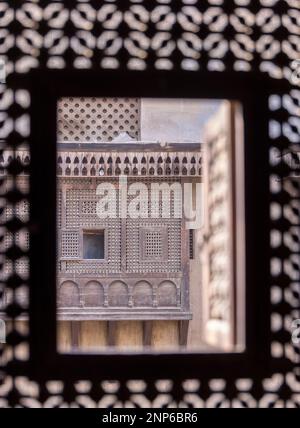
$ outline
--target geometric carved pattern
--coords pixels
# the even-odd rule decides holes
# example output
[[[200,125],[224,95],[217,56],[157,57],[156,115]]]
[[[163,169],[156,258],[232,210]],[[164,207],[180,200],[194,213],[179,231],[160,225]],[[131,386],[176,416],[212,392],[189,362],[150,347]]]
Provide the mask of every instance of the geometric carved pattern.
[[[152,143],[147,145],[147,151],[140,151],[140,142],[125,143],[121,146],[122,152],[118,151],[119,147],[119,143],[115,142],[108,145],[107,150],[103,151],[104,146],[93,147],[85,148],[79,148],[75,151],[68,150],[68,143],[60,144],[57,156],[57,175],[63,177],[68,177],[73,176],[78,177],[117,176],[121,175],[132,176],[193,176],[197,177],[201,176],[202,170],[202,158],[201,151],[197,143],[187,143],[181,144],[175,143],[164,148],[160,143]],[[21,163],[29,162],[29,151],[24,149],[16,151],[17,155]],[[11,157],[12,151],[6,150],[0,160],[0,169],[5,168]]]
[[[141,219],[138,220],[128,219],[126,226],[127,230],[127,248],[126,252],[127,256],[127,272],[152,273],[156,272],[159,273],[171,273],[180,272],[181,268],[181,219],[157,220],[154,223],[152,219],[142,221]],[[147,251],[145,247],[141,252],[140,230],[149,228],[161,228],[166,231],[164,233],[165,241],[160,244],[156,245],[150,249],[151,255],[147,255]],[[159,257],[158,255],[161,250],[163,256]],[[156,251],[155,255],[152,251]]]
[[[67,144],[60,150],[58,158],[58,167],[57,172],[58,176],[117,176],[121,175],[132,176],[201,176],[201,155],[198,144],[193,144],[193,150],[197,149],[197,152],[190,154],[190,145],[186,144],[185,151],[177,151],[174,143],[171,151],[166,152],[160,144],[151,143],[152,150],[143,152],[139,150],[139,143],[130,143],[123,153],[108,150],[104,153],[93,151],[88,152],[81,149],[73,153],[67,151]],[[116,145],[115,150],[118,148],[117,143],[113,143]],[[134,145],[135,151],[131,150]],[[99,149],[103,151],[103,146]]]
[[[162,255],[162,237],[160,232],[147,232],[146,235],[146,241],[145,245],[146,249],[146,257],[152,258],[161,257]]]
[[[90,179],[64,179],[63,183],[73,188],[66,188],[66,222],[62,237],[63,253],[66,258],[78,257],[78,233],[81,228],[95,228],[100,229],[106,227],[108,231],[107,248],[109,263],[105,261],[83,261],[79,264],[70,260],[66,261],[65,271],[69,273],[92,273],[94,268],[99,273],[113,273],[120,272],[121,255],[120,248],[121,221],[118,217],[114,219],[110,218],[106,219],[99,218],[96,212],[96,204],[100,198],[96,194],[96,186],[105,179],[97,179],[96,184],[92,186]],[[178,196],[176,192],[171,192],[171,219],[163,219],[162,204],[162,198],[159,199],[158,219],[151,218],[139,219],[126,219],[127,240],[128,244],[126,252],[126,258],[127,272],[141,273],[146,272],[179,272],[181,268],[181,219],[173,218],[175,201]],[[155,235],[150,249],[150,241],[146,233],[143,240],[140,234],[144,228],[153,230],[162,228],[163,234],[161,239]],[[138,180],[146,185],[150,194],[151,184],[156,183],[156,179],[143,179]],[[140,252],[140,241],[148,242],[148,250]],[[179,179],[169,179],[168,183],[180,183]],[[147,251],[155,251],[151,258]],[[118,190],[116,186],[116,198],[118,201]],[[78,231],[76,235],[74,228]],[[156,242],[155,249],[153,246]],[[159,254],[163,255],[162,259]]]
[[[205,232],[208,237],[205,246],[205,254],[207,258],[207,286],[209,312],[208,317],[211,319],[229,321],[230,317],[230,283],[232,280],[231,276],[230,261],[232,257],[230,243],[230,210],[229,206],[231,198],[230,169],[229,139],[225,132],[223,122],[226,123],[225,108],[219,113],[219,118],[213,118],[208,125],[206,151],[207,156],[205,166],[206,173],[204,187],[207,188],[205,197],[206,203],[205,210],[207,211],[206,230]]]
[[[3,121],[1,136],[8,148],[16,148],[28,141],[30,97],[24,73],[34,68],[74,70],[80,68],[99,70],[103,69],[154,70],[165,70],[171,77],[173,72],[202,70],[219,72],[222,80],[222,72],[231,73],[234,79],[235,72],[268,75],[274,84],[275,104],[270,105],[269,122],[274,125],[270,134],[270,151],[279,155],[292,143],[299,142],[299,88],[290,86],[294,60],[298,58],[299,32],[299,12],[295,1],[261,0],[254,2],[235,0],[229,3],[214,0],[171,2],[161,0],[137,2],[117,0],[98,3],[75,1],[66,7],[64,2],[19,2],[17,10],[13,1],[2,1],[0,5],[1,53],[7,60],[8,86],[1,85],[1,117]],[[300,407],[299,393],[300,389],[299,371],[292,366],[299,361],[299,350],[291,344],[290,320],[299,317],[299,242],[297,238],[299,222],[299,183],[296,179],[282,180],[286,172],[293,176],[293,168],[278,157],[276,162],[270,161],[270,176],[275,179],[270,182],[270,215],[273,229],[270,247],[272,267],[269,284],[272,309],[272,324],[270,335],[273,345],[270,378],[237,379],[234,373],[225,373],[222,379],[211,378],[209,373],[203,379],[143,379],[133,382],[121,381],[109,382],[95,378],[80,382],[67,379],[62,375],[59,383],[48,381],[37,383],[27,378],[26,365],[28,354],[18,355],[20,345],[28,350],[28,331],[24,331],[20,322],[21,314],[28,310],[18,299],[18,291],[28,287],[27,281],[20,281],[14,270],[5,285],[7,290],[14,293],[14,307],[6,309],[14,322],[8,327],[7,347],[8,375],[1,380],[0,393],[0,406],[51,407],[108,407],[133,406],[146,407]],[[18,204],[24,197],[19,183],[15,182],[11,192],[0,189],[7,204]],[[5,225],[12,232],[28,226],[27,219],[20,221],[12,211],[11,222]],[[12,157],[9,161],[14,178],[20,176],[23,163]],[[5,255],[15,267],[22,255],[17,247]],[[285,84],[278,89],[277,79],[283,79]]]
[[[121,133],[127,133],[132,139],[137,139],[139,131],[139,99],[117,98],[62,98],[58,104],[58,141],[88,142],[111,141],[117,137]]]
[[[126,222],[126,268],[127,272],[150,273],[175,273],[181,271],[181,238],[182,220],[174,215],[174,208],[180,197],[179,193],[175,191],[170,191],[170,218],[164,218],[162,191],[157,199],[156,197],[160,193],[152,185],[160,184],[160,178],[147,178],[139,178],[139,182],[143,183],[147,187],[148,193],[148,218],[142,218],[136,219],[132,218],[128,218]],[[152,255],[147,255],[147,233],[150,233],[150,237],[153,232],[158,232],[162,237],[155,235],[156,246],[153,246],[154,242],[150,245],[150,241],[148,237],[148,250],[156,253]],[[171,178],[163,177],[163,182],[171,186],[180,184],[180,178]],[[152,210],[155,205],[157,209],[157,218],[152,218]],[[129,205],[133,197],[128,194],[128,203]],[[162,257],[158,256],[161,250]],[[129,179],[128,183],[129,187],[131,183]],[[152,200],[152,204],[150,206],[150,200]]]
[[[61,250],[59,268],[59,284],[72,280],[76,286],[75,293],[79,290],[83,309],[94,306],[99,308],[98,318],[102,317],[100,307],[104,308],[111,307],[115,308],[128,307],[128,313],[122,312],[123,317],[132,314],[132,309],[139,306],[147,306],[153,309],[158,309],[163,306],[174,306],[179,309],[184,305],[181,300],[183,283],[181,272],[181,252],[182,220],[178,218],[163,218],[163,200],[161,196],[158,200],[157,218],[151,218],[151,185],[160,183],[158,178],[139,178],[139,182],[145,185],[149,194],[149,198],[146,208],[148,218],[131,219],[129,215],[125,220],[120,219],[118,210],[116,218],[100,218],[96,211],[97,203],[100,198],[96,192],[98,184],[108,182],[114,184],[116,193],[116,201],[119,197],[118,179],[97,178],[95,182],[90,178],[60,178],[58,186],[64,201],[65,211],[61,232]],[[81,236],[85,234],[87,228],[91,231],[105,230],[105,258],[97,260],[88,260],[84,258],[84,247],[81,243]],[[99,305],[90,303],[86,305],[86,289],[92,289],[90,296],[94,293],[95,301],[100,301]],[[174,215],[174,206],[179,197],[177,193],[172,191],[170,195],[171,214]],[[142,281],[140,277],[151,273],[160,274],[154,279]],[[80,310],[76,316],[86,320],[89,316],[89,312]],[[167,178],[168,185],[180,184],[180,178]],[[71,313],[64,311],[60,315],[71,320]],[[102,288],[90,281],[93,277],[101,282]],[[66,304],[61,300],[58,305],[65,308],[73,305]],[[126,233],[126,239],[122,243],[121,236]],[[127,203],[131,202],[133,197],[128,195]],[[183,313],[176,313],[182,318]],[[167,277],[168,285],[164,284]],[[169,291],[165,293],[166,286]],[[128,185],[133,184],[129,180]]]
[[[83,201],[81,205],[81,213],[85,215],[88,214],[95,214],[96,210],[96,201],[92,201],[86,200],[88,201]]]
[[[121,252],[119,243],[121,235],[121,221],[117,218],[112,218],[102,219],[97,215],[96,208],[96,203],[99,201],[100,197],[96,195],[96,188],[99,183],[103,182],[103,179],[97,179],[96,185],[92,185],[91,179],[59,179],[61,184],[60,189],[65,192],[65,212],[66,214],[65,223],[63,227],[64,231],[72,241],[73,247],[66,247],[66,251],[70,250],[70,256],[66,253],[63,257],[70,258],[74,257],[83,258],[79,249],[79,234],[87,228],[99,230],[107,229],[107,239],[105,238],[106,251],[107,257],[101,260],[81,260],[79,264],[77,261],[68,260],[61,266],[61,272],[72,274],[108,274],[120,272],[121,260]]]
[[[202,166],[201,152],[197,143],[185,144],[180,144],[174,143],[171,149],[167,147],[168,151],[158,143],[153,143],[149,144],[150,148],[143,152],[138,149],[141,143],[137,142],[128,144],[124,143],[122,147],[123,152],[116,152],[119,146],[115,143],[114,151],[111,150],[111,144],[104,153],[104,146],[101,146],[97,151],[94,149],[89,151],[78,148],[76,152],[68,151],[67,143],[60,146],[60,150],[58,154],[58,163],[57,174],[62,177],[69,176],[117,176],[121,175],[132,176],[201,176]]]
[[[79,256],[79,236],[78,231],[63,231],[61,234],[61,257],[64,258],[78,258]]]

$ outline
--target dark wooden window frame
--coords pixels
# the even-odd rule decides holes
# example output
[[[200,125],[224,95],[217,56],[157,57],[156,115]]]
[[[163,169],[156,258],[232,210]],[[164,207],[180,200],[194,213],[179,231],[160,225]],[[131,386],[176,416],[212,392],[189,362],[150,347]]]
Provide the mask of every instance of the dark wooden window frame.
[[[268,144],[268,78],[244,73],[192,72],[144,72],[73,70],[38,70],[32,71],[28,86],[31,93],[31,138],[30,142],[31,158],[30,195],[31,228],[30,245],[30,349],[31,377],[40,380],[65,378],[72,379],[96,378],[111,379],[164,378],[173,377],[185,379],[194,377],[217,378],[229,373],[237,377],[264,376],[270,374],[270,310],[269,287],[270,280],[269,263],[270,259],[269,238],[270,226],[269,211],[269,179]],[[242,103],[244,112],[245,198],[246,306],[246,341],[245,351],[232,353],[198,353],[194,352],[162,353],[139,353],[59,354],[56,345],[56,123],[56,111],[57,99],[65,96],[117,97],[212,98],[237,100]]]
[[[87,261],[106,261],[107,257],[107,228],[101,229],[97,228],[93,229],[89,228],[87,229],[82,227],[80,232],[81,238],[81,260]],[[88,235],[86,234],[95,235],[103,235],[103,257],[101,258],[85,258],[84,255],[84,235]]]

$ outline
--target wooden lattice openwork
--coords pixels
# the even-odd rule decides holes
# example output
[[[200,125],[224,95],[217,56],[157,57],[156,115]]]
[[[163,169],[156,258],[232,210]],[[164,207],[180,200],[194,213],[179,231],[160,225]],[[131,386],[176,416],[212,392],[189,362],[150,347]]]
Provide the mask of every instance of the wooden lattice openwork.
[[[126,98],[122,99],[118,98],[75,98],[69,97],[61,100],[58,104],[58,139],[62,141],[88,142],[111,141],[117,138],[120,134],[125,133],[134,140],[138,139],[139,131],[139,100]]]
[[[184,266],[187,262],[187,258],[182,259],[181,242],[183,237],[183,219],[172,217],[168,219],[163,217],[161,193],[158,194],[158,218],[151,218],[151,206],[148,200],[146,218],[134,219],[130,218],[122,219],[118,210],[116,218],[99,218],[96,207],[99,199],[96,192],[97,186],[105,182],[115,186],[116,201],[119,201],[119,183],[117,179],[101,178],[64,178],[58,179],[62,195],[62,210],[58,211],[58,217],[62,216],[59,240],[58,294],[65,293],[66,303],[63,297],[58,297],[60,303],[59,312],[63,319],[150,319],[187,319],[191,317],[185,296],[188,291],[188,277],[183,277]],[[103,230],[105,238],[105,258],[97,260],[86,260],[83,256],[83,234],[85,230],[96,231]],[[92,279],[98,281],[105,293],[97,314],[94,309],[90,315],[85,299],[86,287]],[[64,289],[67,281],[73,281],[75,294],[80,293],[82,300],[73,305]],[[160,184],[160,178],[140,178],[139,182],[145,186],[151,196],[151,184]],[[124,290],[116,302],[114,298],[116,283],[123,284]],[[172,190],[171,194],[170,207],[174,210],[175,198],[179,196]],[[168,178],[168,185],[179,184],[181,179]],[[144,306],[147,302],[148,311],[141,311],[137,292]],[[164,289],[170,290],[165,299],[161,297]],[[138,183],[132,179],[128,181],[128,187],[132,182]],[[128,204],[134,197],[128,195]],[[167,306],[172,306],[172,312],[168,311]],[[69,305],[73,308],[66,309]]]
[[[123,380],[107,383],[102,372],[82,382],[68,376],[61,370],[58,383],[49,382],[47,376],[31,382],[28,369],[33,361],[29,355],[29,343],[35,340],[31,330],[23,331],[20,321],[28,311],[27,299],[20,300],[20,291],[28,294],[29,282],[17,271],[20,260],[28,254],[14,238],[9,248],[1,253],[13,267],[8,276],[1,284],[1,294],[5,287],[12,296],[6,307],[7,316],[13,321],[8,325],[6,352],[1,369],[0,401],[2,406],[114,406],[129,404],[134,406],[247,407],[300,407],[299,346],[293,345],[291,338],[292,321],[300,316],[299,303],[299,185],[294,166],[281,156],[299,141],[299,77],[297,72],[299,37],[299,6],[294,0],[260,0],[253,2],[235,0],[228,2],[209,0],[170,2],[164,0],[148,1],[102,1],[104,2],[80,1],[68,2],[2,1],[0,5],[1,53],[6,61],[7,85],[1,84],[2,147],[13,152],[7,163],[7,170],[12,178],[11,186],[2,188],[2,203],[15,207],[28,199],[28,192],[19,179],[24,172],[28,173],[28,162],[22,163],[16,152],[30,139],[31,89],[36,81],[30,78],[29,71],[36,70],[76,73],[84,77],[85,71],[100,72],[104,70],[118,72],[120,80],[126,75],[132,75],[132,86],[125,96],[135,96],[133,80],[138,72],[145,77],[145,90],[150,96],[153,89],[153,72],[161,73],[175,91],[191,78],[207,72],[217,74],[220,92],[227,84],[234,88],[237,80],[250,78],[265,79],[269,95],[269,107],[263,117],[266,128],[270,123],[268,141],[270,154],[268,167],[259,157],[256,172],[269,180],[269,191],[263,194],[269,208],[263,212],[252,211],[250,224],[258,224],[260,216],[264,216],[269,238],[257,246],[258,253],[267,252],[271,267],[268,275],[263,278],[269,302],[268,342],[272,345],[264,358],[269,358],[268,373],[250,375],[243,379],[239,375],[239,367],[232,361],[231,370],[218,370],[218,376],[209,361],[203,362],[206,372],[199,378],[196,373],[189,379],[174,356],[168,356],[168,363],[173,372],[167,380],[155,379],[151,369],[156,359],[147,359],[148,371],[140,371],[140,364],[136,363],[136,374],[140,381],[133,384]],[[29,229],[28,219],[19,217],[17,210],[13,209],[11,218],[0,221],[13,236],[22,229]],[[86,299],[98,289],[98,284],[90,283]],[[262,338],[257,328],[257,342],[262,344]],[[50,161],[41,155],[41,162],[45,165]],[[69,281],[66,286],[75,290],[75,285]],[[99,294],[99,305],[103,300],[105,295]],[[113,378],[113,372],[108,370],[108,377]],[[261,145],[259,138],[252,145]],[[113,357],[110,364],[117,364]],[[111,303],[117,302],[112,295]],[[261,312],[268,309],[259,307]]]

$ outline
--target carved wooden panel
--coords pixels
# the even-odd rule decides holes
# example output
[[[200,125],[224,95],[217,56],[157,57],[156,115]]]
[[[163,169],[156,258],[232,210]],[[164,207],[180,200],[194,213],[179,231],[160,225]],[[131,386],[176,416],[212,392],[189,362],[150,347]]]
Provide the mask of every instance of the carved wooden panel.
[[[147,316],[134,310],[139,307],[150,307],[154,317],[163,318],[170,316],[167,309],[162,313],[162,308],[175,307],[178,311],[172,314],[173,318],[190,317],[187,303],[184,298],[188,284],[187,274],[183,278],[183,266],[188,261],[182,259],[183,220],[176,217],[177,205],[181,200],[180,178],[166,178],[162,179],[147,177],[137,179],[148,191],[143,193],[142,198],[148,197],[144,201],[145,218],[131,218],[129,214],[126,219],[121,219],[119,211],[115,212],[117,218],[99,218],[96,211],[97,203],[100,198],[95,191],[100,183],[113,183],[116,193],[116,200],[119,201],[119,186],[117,178],[77,178],[59,178],[59,190],[61,194],[61,210],[62,226],[59,232],[59,243],[58,284],[63,283],[69,279],[75,282],[80,293],[82,307],[76,311],[59,310],[59,316],[70,319],[74,316],[79,319],[103,318],[107,319],[115,317],[122,308],[118,316],[133,318],[133,319]],[[91,231],[105,230],[105,258],[89,260],[83,257],[83,235],[86,230]],[[166,189],[170,192],[166,202],[170,218],[164,218],[166,209],[163,199],[163,193]],[[63,296],[58,302],[60,309],[71,306],[62,302]],[[127,199],[128,205],[135,199],[128,193]],[[91,311],[91,307],[99,309],[97,314]],[[128,179],[128,187],[136,181]],[[156,218],[152,218],[153,204]],[[96,282],[101,282],[101,287],[96,286]],[[155,195],[151,204],[152,191]],[[161,184],[167,187],[153,187]],[[180,187],[168,188],[174,184]],[[86,298],[87,290],[92,289]],[[77,289],[73,289],[77,296]]]
[[[108,294],[108,296],[109,306],[114,307],[120,307],[124,306],[127,307],[128,305],[128,287],[125,282],[119,280],[113,282],[109,285]]]
[[[153,290],[152,286],[150,282],[146,280],[142,280],[140,281],[134,285],[133,292],[133,305],[136,307],[149,307],[153,306]]]
[[[61,257],[70,259],[73,258],[79,258],[80,256],[79,239],[80,241],[79,231],[75,229],[76,230],[63,230],[60,234]]]
[[[201,177],[202,171],[202,158],[201,149],[198,143],[142,143],[143,150],[141,151],[141,141],[127,143],[114,142],[103,145],[95,143],[85,144],[84,148],[76,143],[59,143],[57,157],[57,175],[61,177],[113,177],[122,175],[131,176],[150,176],[159,177],[168,176],[184,177],[188,176]],[[12,156],[12,150],[5,150],[0,160],[0,173],[4,171]],[[17,151],[17,156],[22,164],[26,165],[30,160],[29,151],[23,148]],[[84,120],[86,116],[81,116]]]
[[[97,281],[92,280],[85,284],[84,289],[84,305],[87,307],[96,307],[103,306],[104,304],[104,292],[103,285]]]
[[[75,282],[71,281],[65,281],[59,286],[58,293],[58,301],[60,306],[73,307],[79,307],[80,305],[80,297],[79,288],[78,286]]]
[[[232,268],[234,261],[233,244],[234,240],[233,217],[232,172],[233,158],[233,132],[231,128],[233,121],[232,104],[226,100],[218,112],[207,125],[205,141],[204,182],[204,235],[202,249],[203,272],[204,304],[203,308],[205,316],[204,327],[204,337],[209,343],[226,348],[231,346],[233,342],[233,318],[234,304],[233,299],[235,283],[234,273]]]
[[[145,261],[157,261],[168,260],[168,228],[159,226],[153,227],[143,227],[143,226],[139,228],[140,254],[140,260]]]
[[[58,104],[58,141],[90,142],[109,141],[113,140],[123,133],[128,133],[128,139],[138,139],[139,133],[139,100],[136,98],[75,98],[70,97],[61,99]]]

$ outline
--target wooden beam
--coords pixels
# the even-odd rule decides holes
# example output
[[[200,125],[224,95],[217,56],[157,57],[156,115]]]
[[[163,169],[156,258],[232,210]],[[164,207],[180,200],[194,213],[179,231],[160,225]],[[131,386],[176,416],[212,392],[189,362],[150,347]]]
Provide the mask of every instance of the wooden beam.
[[[184,320],[180,320],[179,323],[179,346],[183,346],[186,347],[187,343],[189,321]]]
[[[114,346],[115,346],[115,339],[116,325],[116,321],[108,321],[107,324],[107,345],[111,347]]]
[[[152,332],[153,322],[149,320],[143,322],[143,346],[145,347],[149,347],[151,346]]]
[[[79,349],[79,345],[80,327],[80,322],[76,321],[71,321],[71,344],[72,350],[77,350]]]

